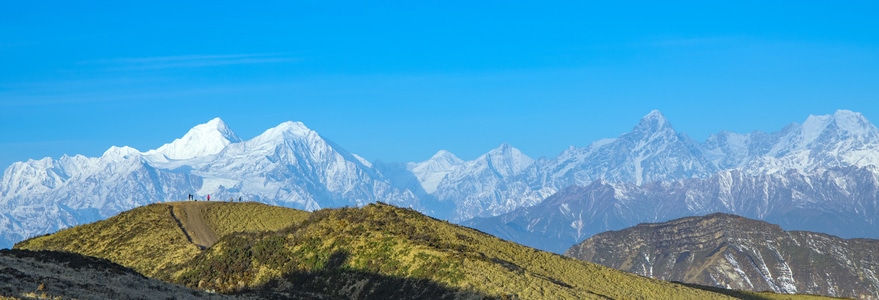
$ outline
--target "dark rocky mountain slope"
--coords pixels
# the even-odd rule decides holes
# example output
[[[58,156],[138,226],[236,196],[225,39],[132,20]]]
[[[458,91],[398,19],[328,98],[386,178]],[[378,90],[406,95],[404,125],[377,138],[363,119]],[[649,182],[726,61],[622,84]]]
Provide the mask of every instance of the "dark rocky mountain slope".
[[[789,229],[823,232],[847,238],[860,237],[879,238],[879,176],[875,167],[839,167],[806,172],[795,170],[770,174],[755,175],[736,170],[719,172],[707,179],[698,178],[667,182],[652,182],[639,185],[598,181],[585,186],[573,186],[565,189],[534,206],[518,209],[509,213],[489,218],[476,218],[461,224],[522,244],[541,249],[560,253],[580,241],[595,234],[610,230],[618,230],[644,222],[661,222],[683,217],[720,212],[734,214],[775,223]]]
[[[5,297],[29,299],[233,299],[231,296],[207,293],[145,277],[137,272],[106,260],[65,252],[15,250],[1,249],[0,254],[0,299]]]
[[[707,216],[682,218],[663,223],[640,224],[630,228],[598,234],[569,249],[565,255],[653,278],[726,288],[757,291],[767,290],[782,293],[805,293],[879,300],[879,240],[865,239],[845,239],[825,234],[803,231],[785,231],[777,225],[728,214],[716,213]]]

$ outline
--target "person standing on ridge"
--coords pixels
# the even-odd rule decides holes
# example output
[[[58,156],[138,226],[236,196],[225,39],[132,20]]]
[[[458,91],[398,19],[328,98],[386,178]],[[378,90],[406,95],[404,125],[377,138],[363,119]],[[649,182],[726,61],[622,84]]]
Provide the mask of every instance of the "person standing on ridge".
[[[208,193],[207,198],[207,199],[205,200],[210,201],[210,196]]]

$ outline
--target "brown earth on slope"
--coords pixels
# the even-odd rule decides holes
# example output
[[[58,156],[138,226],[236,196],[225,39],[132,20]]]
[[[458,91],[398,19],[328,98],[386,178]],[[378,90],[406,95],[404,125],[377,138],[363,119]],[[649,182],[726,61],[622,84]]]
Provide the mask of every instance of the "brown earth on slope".
[[[135,270],[147,276],[163,279],[160,275],[179,268],[200,253],[208,245],[212,245],[220,238],[233,233],[275,231],[301,222],[308,218],[309,212],[252,202],[237,203],[217,202],[188,202],[156,203],[121,213],[106,220],[74,227],[48,235],[34,238],[18,243],[14,248],[37,250],[48,250],[74,252],[90,256],[105,258]]]
[[[205,202],[175,202],[169,204],[171,208],[171,215],[179,224],[185,235],[188,237],[189,241],[197,245],[203,249],[210,247],[219,239],[217,235],[211,227],[206,222],[204,216],[209,208],[217,203]]]

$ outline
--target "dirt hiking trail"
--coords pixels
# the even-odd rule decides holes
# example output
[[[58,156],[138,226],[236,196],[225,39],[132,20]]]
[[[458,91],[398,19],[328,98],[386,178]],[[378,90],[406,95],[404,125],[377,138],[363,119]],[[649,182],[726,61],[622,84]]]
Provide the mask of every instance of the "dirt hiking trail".
[[[170,203],[171,211],[171,215],[175,218],[190,241],[203,249],[210,247],[219,240],[213,229],[209,226],[204,218],[206,209],[214,203],[207,202],[177,202],[175,203]]]

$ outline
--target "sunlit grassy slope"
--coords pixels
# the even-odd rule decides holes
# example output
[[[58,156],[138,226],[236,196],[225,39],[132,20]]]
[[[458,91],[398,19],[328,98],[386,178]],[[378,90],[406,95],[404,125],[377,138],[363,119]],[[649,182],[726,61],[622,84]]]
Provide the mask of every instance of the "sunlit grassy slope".
[[[121,213],[109,219],[60,231],[56,233],[31,239],[18,244],[16,248],[35,250],[53,250],[74,252],[86,255],[105,258],[131,268],[148,276],[156,277],[178,269],[201,252],[197,246],[189,241],[173,215],[174,207],[187,206],[201,210],[206,225],[214,230],[220,236],[235,232],[254,232],[278,230],[305,220],[308,216],[308,212],[257,203],[187,202],[178,202],[149,205]],[[177,214],[181,215],[181,210],[177,209]]]
[[[283,297],[291,289],[341,297],[388,296],[395,298],[442,297],[459,298],[588,299],[722,299],[731,297],[753,297],[757,294],[724,294],[634,275],[508,242],[474,230],[431,218],[414,211],[381,204],[372,204],[362,208],[325,209],[310,214],[295,210],[252,203],[212,203],[201,212],[205,222],[220,238],[210,247],[202,251],[188,240],[172,216],[170,204],[156,204],[136,209],[101,222],[81,226],[19,243],[16,248],[62,250],[106,258],[154,277],[195,288],[231,293],[251,293],[269,297]]]
[[[203,213],[206,222],[219,236],[223,236],[237,232],[245,232],[276,231],[292,225],[300,223],[308,218],[309,212],[252,202],[242,203],[214,203],[198,202],[207,204]],[[186,205],[191,205],[190,201],[183,204]]]
[[[546,298],[561,299],[601,298],[605,296],[616,298],[720,298],[717,294],[629,274],[521,246],[466,228],[430,218],[414,211],[381,204],[374,204],[363,207],[316,211],[306,222],[279,232],[258,235],[229,235],[200,255],[175,280],[190,286],[230,291],[245,287],[258,287],[272,280],[293,281],[297,278],[284,278],[284,274],[296,273],[305,276],[314,273],[330,276],[339,271],[355,271],[399,278],[426,279],[447,286],[495,297],[510,295],[532,299]]]

